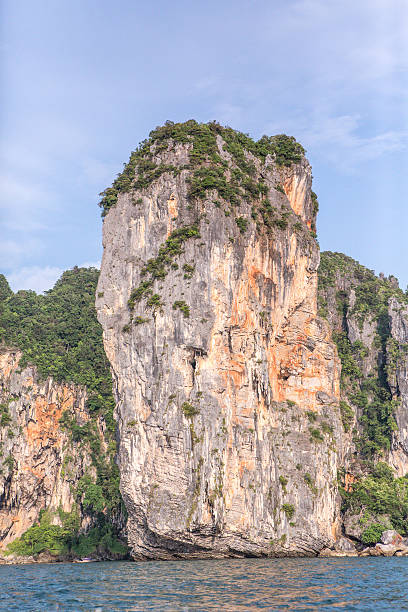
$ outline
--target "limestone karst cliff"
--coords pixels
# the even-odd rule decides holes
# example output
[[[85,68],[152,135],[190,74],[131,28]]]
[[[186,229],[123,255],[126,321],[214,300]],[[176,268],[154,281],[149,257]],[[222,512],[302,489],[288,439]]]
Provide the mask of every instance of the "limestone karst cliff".
[[[0,548],[5,560],[12,560],[22,556],[40,558],[70,558],[84,554],[114,558],[126,554],[126,547],[118,541],[117,537],[125,522],[118,490],[118,477],[114,459],[115,448],[111,382],[101,342],[101,332],[95,316],[93,303],[98,273],[95,269],[75,269],[66,273],[47,296],[38,296],[33,292],[12,293],[4,277],[0,277],[0,525]]]
[[[13,292],[0,274],[0,553],[3,559],[71,559],[77,556],[116,558],[126,555],[125,534],[134,559],[245,556],[285,556],[352,553],[377,543],[384,529],[395,529],[408,537],[408,299],[393,277],[378,276],[343,254],[327,252],[320,254],[316,236],[317,197],[312,190],[311,169],[300,144],[288,136],[263,137],[258,141],[215,123],[188,122],[157,127],[133,154],[122,172],[102,195],[104,253],[101,270],[76,268],[64,273],[53,289],[41,297],[30,291]]]
[[[317,315],[317,271],[320,253],[314,237],[317,200],[311,189],[311,169],[299,144],[288,136],[264,137],[258,142],[215,123],[202,125],[191,121],[184,124],[168,124],[154,131],[132,156],[123,173],[104,194],[103,258],[96,299],[98,318],[103,328],[105,350],[112,366],[119,428],[118,456],[122,495],[128,511],[128,536],[133,556],[138,559],[208,556],[316,554],[340,535],[337,471],[342,453],[342,426],[339,408],[340,365],[327,322]]]

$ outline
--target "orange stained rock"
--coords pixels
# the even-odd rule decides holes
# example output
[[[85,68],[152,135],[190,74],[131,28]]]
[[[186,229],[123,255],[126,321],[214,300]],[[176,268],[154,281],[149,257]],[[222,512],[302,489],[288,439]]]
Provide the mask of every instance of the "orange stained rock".
[[[239,326],[243,330],[249,330],[255,328],[254,321],[254,315],[253,311],[245,307],[245,298],[242,298],[242,296],[237,295],[234,300],[232,305],[231,324],[233,326]]]
[[[236,352],[232,354],[225,337],[217,336],[212,335],[211,346],[210,359],[227,388],[231,379],[237,389],[240,387],[245,376],[246,372],[246,359],[244,354]]]
[[[312,220],[310,218],[306,218],[305,213],[305,206],[307,195],[307,186],[304,180],[300,181],[298,176],[295,174],[286,179],[283,184],[284,190],[288,198],[290,204],[294,212],[302,218],[310,229]]]
[[[347,492],[351,492],[352,490],[352,486],[353,484],[357,479],[354,475],[348,472],[346,472],[345,475],[345,487],[344,487]]]
[[[273,397],[274,400],[279,402],[284,401],[285,395],[282,381],[279,376],[280,370],[280,363],[278,366],[277,360],[277,356],[275,347],[267,347],[267,354],[268,370],[269,382],[271,386]]]
[[[20,470],[23,471],[31,473],[36,479],[40,480],[45,476],[44,472],[35,469],[30,467],[28,464],[23,464],[20,466]]]
[[[62,444],[59,421],[63,412],[73,406],[73,398],[69,389],[63,388],[61,401],[57,404],[53,403],[47,403],[45,396],[36,396],[34,404],[34,423],[31,419],[27,426],[27,439],[30,445],[42,446],[45,442],[50,443],[60,448]]]
[[[263,399],[262,395],[256,403],[256,409],[257,413],[264,416],[268,414],[270,410],[269,405],[267,408],[264,398]]]
[[[244,459],[241,459],[239,463],[238,470],[239,476],[241,479],[246,469],[249,473],[254,471],[256,466],[253,458],[249,458],[248,460]]]
[[[221,374],[225,380],[228,378],[232,381],[236,388],[239,388],[244,380],[245,376],[245,361],[243,355],[234,355],[234,358],[231,358],[228,365],[226,370],[221,370]]]
[[[22,354],[16,354],[7,352],[7,353],[0,354],[0,370],[3,374],[3,379],[8,379],[13,371],[16,369],[19,360]]]
[[[286,360],[283,363],[284,366],[289,367],[296,370],[299,369],[303,369],[303,345],[294,345]]]
[[[297,250],[297,238],[296,233],[293,233],[290,239],[290,246],[289,253],[288,264],[293,267],[298,265]]]
[[[172,193],[170,197],[167,201],[168,209],[168,223],[166,239],[170,235],[174,228],[173,220],[178,217],[178,202],[176,196]]]
[[[288,199],[293,210],[297,215],[302,216],[303,210],[304,198],[301,198],[297,192],[297,188],[298,186],[293,175],[284,181],[283,186],[286,195]]]
[[[259,276],[263,276],[263,272],[259,267],[254,264],[249,264],[248,269],[248,287],[253,297],[259,300],[259,286],[257,281]]]

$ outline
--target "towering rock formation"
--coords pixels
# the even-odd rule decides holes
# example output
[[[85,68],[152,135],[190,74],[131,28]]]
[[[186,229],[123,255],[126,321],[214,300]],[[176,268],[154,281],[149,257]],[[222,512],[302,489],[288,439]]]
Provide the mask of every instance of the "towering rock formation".
[[[98,318],[103,328],[105,350],[112,366],[119,427],[119,462],[122,495],[128,511],[128,538],[135,559],[218,556],[315,554],[324,546],[331,545],[339,531],[339,508],[336,477],[342,449],[342,427],[339,410],[339,362],[327,322],[316,315],[318,248],[314,236],[317,201],[311,189],[311,170],[300,144],[284,135],[256,141],[215,123],[203,125],[192,121],[158,128],[131,158],[123,173],[104,194],[103,260],[96,301]]]

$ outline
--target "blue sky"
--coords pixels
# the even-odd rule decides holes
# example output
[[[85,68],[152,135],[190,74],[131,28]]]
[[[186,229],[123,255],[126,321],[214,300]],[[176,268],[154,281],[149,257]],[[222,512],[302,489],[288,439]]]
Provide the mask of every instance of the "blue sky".
[[[30,288],[40,291],[50,288],[62,271],[75,265],[98,264],[101,256],[101,224],[97,194],[110,184],[132,151],[151,129],[167,120],[180,121],[192,118],[202,121],[215,119],[258,138],[263,134],[287,133],[295,136],[305,147],[313,167],[314,187],[320,202],[318,231],[321,248],[345,252],[371,269],[398,276],[403,288],[407,287],[408,167],[408,2],[404,0],[230,0],[185,1],[93,0],[3,0],[1,70],[4,95],[1,123],[1,164],[0,253],[1,271],[10,279],[13,289]]]

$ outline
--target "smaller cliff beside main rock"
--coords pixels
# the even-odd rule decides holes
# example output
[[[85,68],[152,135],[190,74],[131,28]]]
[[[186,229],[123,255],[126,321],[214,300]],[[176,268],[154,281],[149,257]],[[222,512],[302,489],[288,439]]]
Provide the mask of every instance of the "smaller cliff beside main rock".
[[[378,276],[351,258],[339,253],[321,253],[321,262],[319,270],[319,312],[329,320],[342,363],[342,401],[349,406],[343,405],[343,418],[347,431],[354,429],[354,457],[370,458],[382,453],[401,476],[408,472],[408,447],[406,415],[408,407],[407,386],[408,324],[408,296],[399,288],[397,280],[393,277]]]
[[[98,271],[93,269],[75,269],[65,273],[53,289],[42,297],[30,291],[11,292],[4,277],[0,279],[0,544],[5,560],[18,560],[21,556],[48,559],[90,555],[106,558],[116,558],[126,554],[126,548],[117,538],[126,523],[118,487],[118,473],[114,462],[115,446],[111,381],[93,305]]]
[[[326,252],[321,254],[319,273],[319,313],[329,321],[342,363],[340,406],[344,429],[344,460],[338,477],[343,498],[342,507],[343,532],[358,543],[377,544],[384,529],[397,529],[404,537],[408,535],[408,405],[408,296],[399,287],[395,277],[378,276],[351,258],[339,253]]]
[[[90,417],[85,407],[87,398],[86,389],[72,385],[55,383],[51,378],[40,381],[35,367],[28,366],[20,370],[21,351],[2,349],[0,355],[1,414],[0,425],[2,468],[0,479],[2,491],[2,503],[0,513],[0,538],[2,548],[19,537],[38,521],[41,511],[45,509],[54,513],[62,512],[71,513],[75,505],[74,492],[85,473],[96,475],[88,454],[82,452],[80,441],[71,443],[69,432],[62,427],[60,421],[64,413],[75,415],[82,426],[89,423]]]

